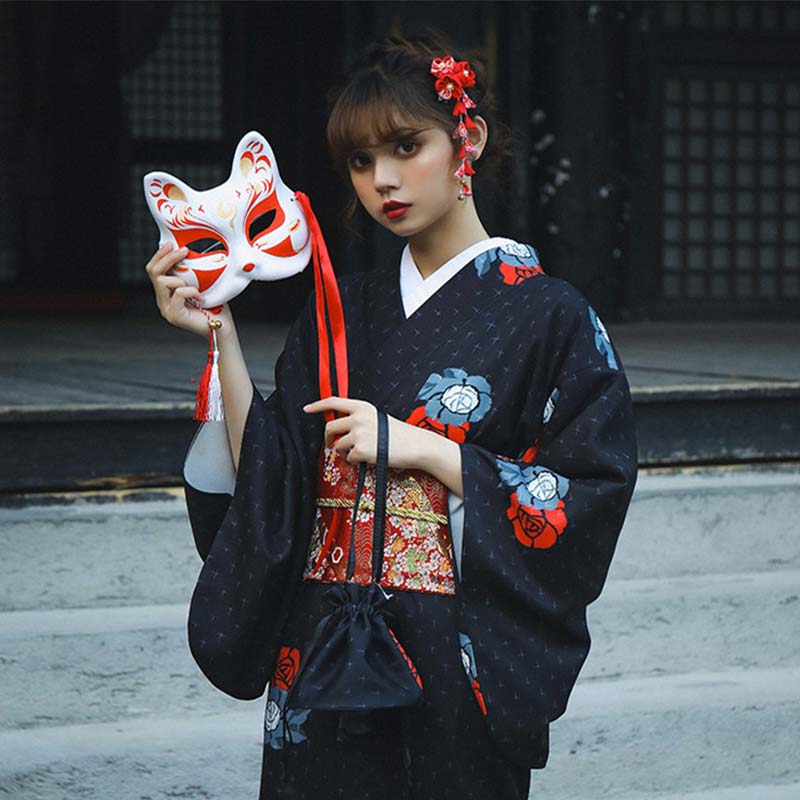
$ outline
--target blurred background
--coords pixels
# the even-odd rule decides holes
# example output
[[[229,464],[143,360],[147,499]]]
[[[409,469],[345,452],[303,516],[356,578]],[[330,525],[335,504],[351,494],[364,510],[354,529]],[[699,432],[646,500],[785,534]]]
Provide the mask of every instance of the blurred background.
[[[139,292],[150,293],[144,267],[158,240],[142,199],[141,177],[152,168],[170,171],[201,189],[226,179],[234,147],[243,133],[256,128],[270,139],[288,185],[305,190],[315,201],[339,272],[367,268],[393,251],[379,236],[352,245],[337,219],[347,191],[330,168],[324,143],[325,93],[344,61],[365,42],[378,35],[434,24],[486,59],[502,116],[515,130],[515,153],[496,186],[477,194],[488,231],[535,243],[547,270],[578,285],[609,319],[797,318],[800,281],[800,87],[797,73],[800,9],[796,3],[744,2],[516,3],[251,2],[37,2],[0,5],[2,129],[0,191],[7,200],[0,224],[0,281],[13,309],[92,311],[128,308]],[[250,289],[247,302],[269,319],[291,319],[301,288],[281,283]]]
[[[501,116],[513,129],[513,155],[497,176],[476,176],[476,202],[487,231],[535,245],[546,273],[568,280],[585,293],[608,327],[632,387],[639,445],[640,478],[606,588],[589,613],[595,643],[565,716],[551,727],[551,763],[534,774],[532,797],[543,800],[797,800],[800,796],[800,640],[796,637],[800,565],[800,2],[739,2],[167,2],[0,2],[0,286],[4,299],[0,377],[0,795],[16,798],[255,798],[261,747],[262,702],[238,703],[213,691],[192,662],[185,639],[186,607],[201,563],[192,546],[181,483],[184,456],[198,424],[192,420],[196,381],[205,363],[207,342],[162,321],[144,268],[159,238],[144,201],[141,177],[151,169],[167,170],[200,190],[224,181],[239,137],[255,128],[272,143],[285,183],[310,195],[340,275],[395,262],[404,243],[375,224],[349,231],[342,218],[349,190],[331,168],[325,146],[326,91],[346,60],[371,38],[435,26],[486,60]],[[287,281],[253,284],[232,303],[248,367],[265,397],[274,388],[273,369],[289,326],[313,283],[309,270]]]

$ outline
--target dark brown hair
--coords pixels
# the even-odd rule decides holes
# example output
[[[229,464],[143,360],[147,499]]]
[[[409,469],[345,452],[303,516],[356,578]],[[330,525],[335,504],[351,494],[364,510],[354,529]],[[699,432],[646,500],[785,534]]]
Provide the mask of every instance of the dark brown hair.
[[[348,159],[353,152],[367,143],[393,141],[424,122],[431,123],[451,134],[455,129],[459,118],[452,115],[453,103],[440,101],[434,88],[435,78],[430,72],[431,60],[449,54],[457,61],[468,60],[475,74],[476,84],[467,91],[477,106],[469,112],[472,117],[481,116],[487,121],[488,137],[474,180],[479,180],[479,174],[491,171],[502,157],[510,155],[510,130],[496,118],[495,98],[488,85],[485,67],[479,55],[460,50],[441,32],[428,28],[423,32],[412,36],[391,35],[372,43],[362,50],[348,67],[344,76],[327,94],[329,116],[326,133],[329,151],[336,171],[349,183]],[[359,204],[354,192],[344,217],[350,222]],[[453,140],[454,153],[461,143]]]

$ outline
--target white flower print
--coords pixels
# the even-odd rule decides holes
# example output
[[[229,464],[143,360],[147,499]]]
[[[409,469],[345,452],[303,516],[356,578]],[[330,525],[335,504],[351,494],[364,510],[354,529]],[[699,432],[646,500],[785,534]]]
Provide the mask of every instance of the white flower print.
[[[558,485],[556,476],[552,472],[546,471],[542,471],[534,477],[534,479],[527,483],[526,486],[531,496],[541,502],[547,502],[556,497]]]
[[[461,651],[461,655],[462,665],[468,677],[471,673],[471,663],[470,658],[467,652],[462,648]]]
[[[476,389],[472,385],[455,385],[450,387],[444,391],[441,397],[441,402],[447,409],[453,413],[462,414],[468,414],[478,406],[480,401],[479,395]]]
[[[530,249],[526,245],[514,242],[515,243],[507,243],[500,246],[501,252],[523,258],[530,257],[533,255]]]
[[[276,701],[271,698],[266,705],[265,726],[266,730],[270,732],[275,730],[277,728],[281,718],[281,711],[280,707]]]

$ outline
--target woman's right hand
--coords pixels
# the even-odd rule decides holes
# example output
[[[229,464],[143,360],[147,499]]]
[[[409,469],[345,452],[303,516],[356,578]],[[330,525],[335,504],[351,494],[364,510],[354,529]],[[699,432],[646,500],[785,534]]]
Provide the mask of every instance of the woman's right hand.
[[[173,325],[206,337],[209,333],[208,319],[202,311],[188,302],[190,300],[200,301],[201,293],[196,287],[188,286],[184,280],[178,276],[165,274],[187,256],[188,248],[181,248],[175,251],[171,242],[167,242],[157,250],[146,266],[146,271],[153,284],[158,308],[163,318]],[[232,317],[228,304],[224,303],[219,314],[211,315],[222,322],[224,327],[227,320],[232,328]]]

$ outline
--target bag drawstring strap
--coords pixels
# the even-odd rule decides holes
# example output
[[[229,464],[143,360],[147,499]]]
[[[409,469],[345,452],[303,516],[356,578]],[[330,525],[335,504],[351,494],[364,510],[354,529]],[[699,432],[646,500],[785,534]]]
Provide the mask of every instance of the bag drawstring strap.
[[[385,531],[388,475],[388,417],[383,410],[378,409],[378,425],[374,514],[373,519],[372,581],[379,585],[382,572]]]
[[[363,492],[365,481],[367,466],[367,462],[362,462],[360,465],[352,517],[348,561],[346,576],[346,581],[351,581],[354,577],[356,558],[356,528],[357,518],[361,496]]]

